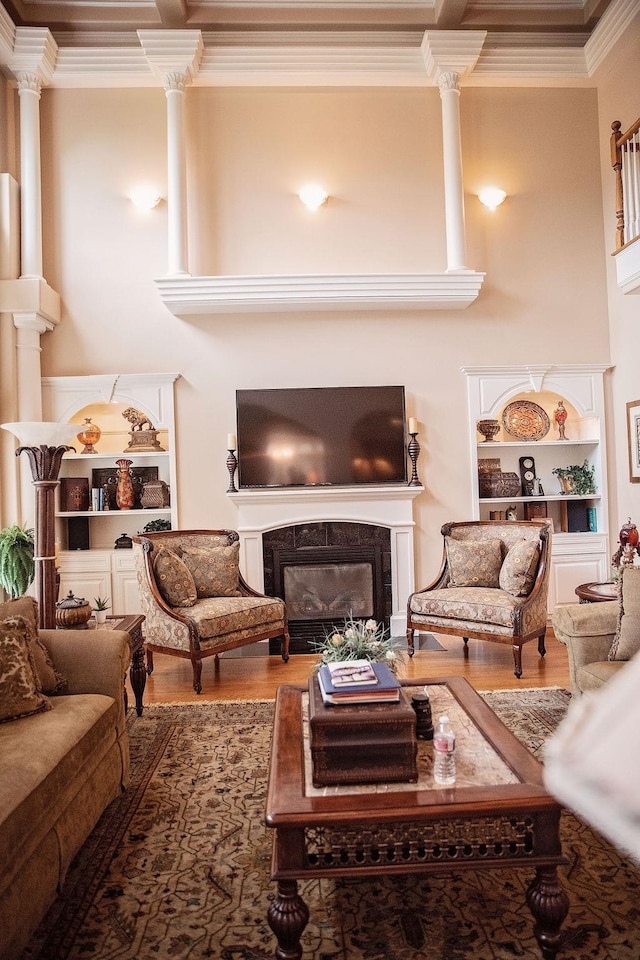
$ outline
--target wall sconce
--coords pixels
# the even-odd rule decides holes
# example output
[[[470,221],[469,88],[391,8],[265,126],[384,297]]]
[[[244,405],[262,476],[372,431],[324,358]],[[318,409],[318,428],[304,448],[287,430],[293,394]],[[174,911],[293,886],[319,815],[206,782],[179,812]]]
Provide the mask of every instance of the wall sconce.
[[[309,184],[301,188],[298,195],[303,204],[311,211],[315,211],[328,200],[328,195],[326,191],[322,186],[314,184]]]
[[[131,201],[137,209],[148,211],[154,208],[162,199],[156,187],[148,184],[142,184],[132,188],[129,196]]]
[[[496,187],[486,187],[479,192],[478,197],[481,203],[493,211],[505,200],[507,195],[505,191]]]

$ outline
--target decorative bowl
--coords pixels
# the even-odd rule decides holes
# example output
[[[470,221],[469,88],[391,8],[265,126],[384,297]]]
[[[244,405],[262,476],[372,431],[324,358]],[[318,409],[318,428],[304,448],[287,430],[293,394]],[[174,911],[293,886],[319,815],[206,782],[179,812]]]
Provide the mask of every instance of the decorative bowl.
[[[68,596],[63,600],[59,601],[56,605],[55,621],[58,628],[84,628],[91,617],[92,611],[89,602],[82,598],[76,598],[70,590]]]
[[[492,419],[485,419],[477,422],[477,430],[484,436],[484,442],[493,441],[495,436],[497,435],[500,430],[500,424],[498,420]]]

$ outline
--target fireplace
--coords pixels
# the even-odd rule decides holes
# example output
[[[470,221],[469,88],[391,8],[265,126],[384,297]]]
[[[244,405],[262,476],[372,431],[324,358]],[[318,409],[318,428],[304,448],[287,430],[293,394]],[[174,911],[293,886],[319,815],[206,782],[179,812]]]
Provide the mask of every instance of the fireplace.
[[[335,626],[341,626],[347,618],[374,619],[389,628],[391,609],[391,562],[389,529],[375,525],[351,523],[320,523],[285,527],[265,533],[263,539],[264,589],[267,594],[282,597],[287,606],[292,653],[314,653],[314,641],[319,641]]]
[[[415,590],[413,500],[423,491],[423,487],[404,484],[363,484],[346,487],[334,485],[293,488],[269,488],[228,492],[228,496],[238,509],[237,528],[240,538],[240,562],[243,575],[255,589],[265,592],[273,591],[269,555],[265,559],[264,541],[268,542],[271,549],[287,550],[302,547],[371,545],[371,537],[354,536],[355,527],[378,528],[372,542],[379,542],[382,548],[384,617],[377,618],[388,624],[392,636],[404,636],[406,629],[406,609],[408,597]],[[342,538],[330,543],[324,536],[322,523],[336,530],[342,526]],[[292,527],[296,533],[296,542],[292,543],[290,536],[281,531]]]

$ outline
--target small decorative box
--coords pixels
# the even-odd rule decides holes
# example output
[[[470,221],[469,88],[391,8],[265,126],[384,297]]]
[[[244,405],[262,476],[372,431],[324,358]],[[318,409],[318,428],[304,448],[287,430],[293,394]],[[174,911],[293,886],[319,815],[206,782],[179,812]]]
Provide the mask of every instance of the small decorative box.
[[[400,702],[396,703],[326,706],[323,702],[315,673],[309,680],[309,724],[314,786],[417,780],[417,756],[416,715],[404,692],[400,690]]]

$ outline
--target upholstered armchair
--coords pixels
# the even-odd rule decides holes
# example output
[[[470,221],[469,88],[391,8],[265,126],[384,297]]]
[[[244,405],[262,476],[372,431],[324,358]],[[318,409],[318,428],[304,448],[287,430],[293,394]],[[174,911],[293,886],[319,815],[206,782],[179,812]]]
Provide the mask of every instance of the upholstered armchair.
[[[545,634],[547,622],[547,601],[551,539],[550,524],[545,520],[534,521],[475,521],[444,524],[441,531],[444,538],[442,566],[434,582],[409,596],[407,618],[407,638],[410,657],[414,653],[414,630],[432,630],[438,633],[462,636],[466,647],[469,638],[489,640],[512,645],[516,678],[522,677],[522,645],[537,638],[540,657],[545,655]]]
[[[193,670],[193,690],[201,694],[202,659],[265,639],[282,636],[282,660],[289,660],[289,636],[284,601],[257,593],[245,582],[239,570],[239,536],[234,530],[185,530],[144,534],[134,537],[134,555],[142,608],[144,615],[148,673],[153,671],[153,651],[190,659]]]

